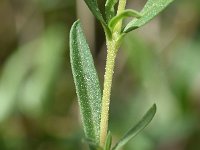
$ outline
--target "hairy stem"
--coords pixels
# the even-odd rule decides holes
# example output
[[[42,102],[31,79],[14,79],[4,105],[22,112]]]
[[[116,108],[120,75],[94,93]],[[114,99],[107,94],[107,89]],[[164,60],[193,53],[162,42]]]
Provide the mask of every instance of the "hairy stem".
[[[113,76],[114,70],[115,61],[117,52],[119,48],[121,38],[121,34],[122,22],[121,20],[116,26],[116,27],[112,35],[111,40],[108,36],[107,39],[107,56],[105,73],[104,78],[104,84],[102,102],[101,118],[100,129],[100,146],[103,147],[104,147],[105,142],[107,134],[108,126],[109,108],[110,103],[110,99],[112,83]],[[121,13],[125,8],[126,4],[126,0],[119,0],[119,4],[117,14]]]
[[[114,71],[114,67],[117,50],[116,49],[116,45],[115,41],[109,41],[108,40],[107,45],[108,51],[107,49],[108,54],[107,55],[106,66],[104,78],[104,85],[102,101],[102,110],[101,114],[100,135],[100,146],[102,146],[103,148],[107,134],[108,125],[109,107],[110,101],[110,97],[112,82],[113,75]]]

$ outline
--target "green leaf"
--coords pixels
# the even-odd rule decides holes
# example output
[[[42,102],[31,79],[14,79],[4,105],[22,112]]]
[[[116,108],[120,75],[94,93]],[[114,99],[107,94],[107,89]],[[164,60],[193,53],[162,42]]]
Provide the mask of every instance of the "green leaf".
[[[123,32],[125,32],[126,33],[138,28],[144,25],[154,18],[157,15],[163,10],[172,2],[174,1],[172,0],[148,0],[148,1],[141,12],[142,16],[140,19],[135,19],[128,24],[125,28]]]
[[[128,9],[126,10],[125,10],[118,15],[111,19],[110,23],[109,21],[109,26],[110,30],[113,30],[116,24],[122,20],[127,17],[132,17],[141,18],[141,14],[138,12],[134,10]]]
[[[80,112],[82,117],[83,125],[85,134],[87,139],[93,139],[95,143],[99,143],[100,122],[101,104],[101,92],[98,78],[91,53],[85,38],[79,21],[76,21],[73,25],[71,29],[70,36],[70,56],[72,71],[74,79],[76,90],[78,96],[78,100],[80,108]]]
[[[111,33],[104,19],[100,10],[98,6],[97,0],[84,0],[90,10],[93,14],[101,23],[103,27],[107,37],[109,38],[111,37]]]
[[[105,22],[103,17],[98,6],[98,4],[96,0],[84,0],[88,7],[96,18],[105,25]]]
[[[112,150],[117,150],[123,146],[128,142],[140,132],[150,123],[154,116],[156,112],[156,105],[154,104],[148,111],[141,120],[141,121],[128,131],[122,138],[114,147]]]
[[[103,17],[101,12],[98,6],[97,0],[84,0],[90,10],[93,14],[101,23],[103,27],[107,37],[109,40],[111,37],[111,33],[108,27],[106,22]]]
[[[117,4],[118,0],[107,0],[105,5],[105,9],[107,21],[108,23],[115,15],[115,11],[114,6]]]
[[[106,138],[106,142],[105,145],[104,150],[110,150],[112,142],[112,139],[111,132],[109,131]]]

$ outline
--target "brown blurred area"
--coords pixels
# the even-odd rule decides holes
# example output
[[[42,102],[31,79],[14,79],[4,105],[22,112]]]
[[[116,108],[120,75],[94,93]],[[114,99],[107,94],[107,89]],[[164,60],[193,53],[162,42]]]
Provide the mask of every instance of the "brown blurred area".
[[[94,18],[82,0],[5,0],[1,0],[0,3],[0,150],[83,150],[87,149],[87,144],[82,141],[84,137],[79,114],[76,94],[71,71],[69,53],[69,33],[72,23],[79,18],[82,24],[89,44],[91,49],[102,86],[104,72],[106,51],[104,34],[100,24]],[[124,150],[200,150],[200,49],[200,0],[189,1],[185,0],[180,1],[176,0],[169,7],[147,25],[127,35],[118,54],[116,65],[111,97],[111,105],[109,125],[115,143],[122,135],[128,129],[137,122],[147,109],[155,102],[159,108],[155,118],[148,128],[134,139],[130,141]],[[145,4],[147,0],[129,0],[127,7],[140,11]],[[99,1],[99,6],[104,10],[105,1]],[[124,25],[130,20],[128,18]]]

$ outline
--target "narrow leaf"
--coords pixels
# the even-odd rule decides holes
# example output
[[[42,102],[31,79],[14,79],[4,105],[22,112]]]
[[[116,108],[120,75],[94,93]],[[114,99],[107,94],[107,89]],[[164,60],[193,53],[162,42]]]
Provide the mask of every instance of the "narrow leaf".
[[[109,23],[109,27],[112,31],[113,30],[116,24],[122,20],[127,17],[133,17],[140,18],[141,16],[142,15],[138,12],[134,10],[128,9],[126,10],[125,10],[118,15],[111,19],[111,21]]]
[[[175,0],[148,0],[148,1],[145,6],[141,12],[142,16],[140,19],[135,19],[132,21],[125,27],[124,32],[126,33],[138,28],[144,25],[154,18],[156,16],[163,10],[172,2]]]
[[[141,120],[141,121],[128,131],[122,138],[114,147],[112,150],[117,150],[123,146],[128,142],[140,132],[150,123],[154,116],[156,112],[156,105],[154,104],[148,111]]]
[[[98,6],[97,0],[84,0],[88,7],[96,18],[105,25],[105,22],[102,15]]]
[[[78,21],[73,24],[73,25],[71,29],[70,36],[70,55],[72,71],[74,79],[76,90],[78,96],[78,100],[80,108],[80,112],[82,117],[83,125],[86,138],[95,140],[93,141],[98,144],[99,140],[100,121],[101,105],[101,91],[100,89],[98,77],[95,68],[92,56],[85,38],[79,21]]]
[[[104,19],[102,14],[98,6],[97,0],[84,0],[90,10],[93,14],[101,23],[103,27],[107,37],[109,38],[111,37],[111,33],[105,20]]]
[[[112,142],[112,139],[111,132],[109,131],[106,138],[106,142],[105,145],[104,150],[110,150]]]
[[[114,6],[117,4],[118,0],[107,0],[105,6],[106,17],[108,22],[115,16],[115,11]]]

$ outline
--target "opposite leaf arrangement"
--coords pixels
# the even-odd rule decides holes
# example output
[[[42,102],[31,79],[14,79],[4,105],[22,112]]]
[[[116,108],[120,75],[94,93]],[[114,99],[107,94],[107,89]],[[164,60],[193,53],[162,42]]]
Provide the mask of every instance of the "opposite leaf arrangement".
[[[98,6],[97,0],[84,0],[87,5],[93,14],[101,23],[105,33],[106,38],[107,52],[107,58],[104,79],[103,96],[101,91],[97,73],[94,64],[92,56],[81,27],[80,21],[76,21],[73,25],[70,32],[70,56],[72,71],[76,88],[84,130],[87,142],[91,150],[117,150],[124,146],[128,141],[134,137],[150,123],[154,116],[156,112],[156,106],[155,104],[151,107],[138,124],[133,127],[111,148],[112,142],[112,137],[110,132],[108,132],[108,122],[110,99],[110,95],[111,91],[113,74],[114,70],[115,59],[122,40],[127,33],[140,27],[147,23],[163,10],[167,6],[174,0],[148,0],[141,12],[138,12],[134,10],[125,9],[126,5],[126,0],[107,0],[105,6],[105,13],[103,16]],[[123,20],[128,17],[133,17],[134,19],[123,28]],[[118,2],[118,8],[116,12],[115,6]],[[105,18],[103,17],[105,14]]]

